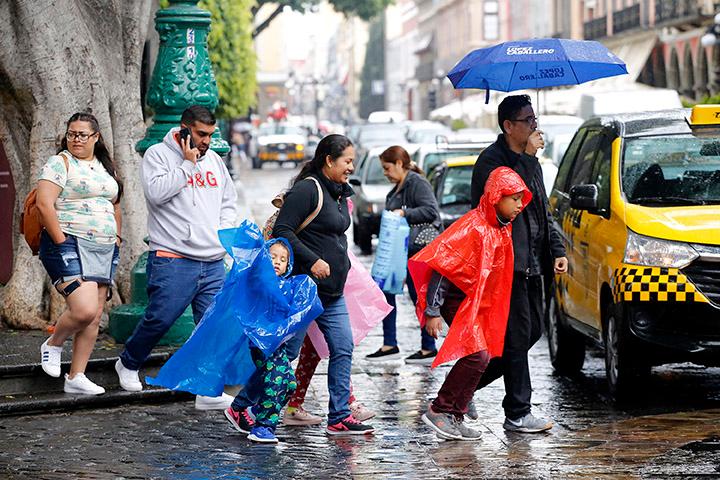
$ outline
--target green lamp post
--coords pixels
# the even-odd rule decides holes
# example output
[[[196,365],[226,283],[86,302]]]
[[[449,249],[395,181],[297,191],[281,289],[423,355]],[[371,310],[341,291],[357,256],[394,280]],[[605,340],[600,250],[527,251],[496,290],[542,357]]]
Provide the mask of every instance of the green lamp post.
[[[218,104],[218,91],[208,53],[207,40],[211,22],[211,13],[197,7],[197,0],[169,0],[169,7],[157,11],[155,21],[160,38],[160,46],[146,101],[154,110],[154,124],[147,130],[145,138],[136,144],[136,150],[142,154],[151,146],[161,142],[170,129],[179,125],[182,112],[190,105],[202,105],[214,112]],[[147,279],[145,273],[148,251],[140,256],[131,273],[131,303],[118,306],[110,312],[108,332],[117,342],[124,343],[131,334],[142,317],[148,301],[146,290]],[[160,341],[159,345],[181,345],[192,334],[195,324],[189,307]],[[221,155],[228,154],[230,147],[216,128],[209,147]]]
[[[155,21],[160,40],[159,50],[147,96],[147,102],[154,112],[154,124],[147,130],[145,138],[136,144],[136,150],[142,154],[151,146],[160,142],[170,129],[179,125],[181,114],[190,105],[202,105],[214,112],[218,104],[218,92],[207,48],[207,39],[211,22],[211,13],[197,7],[197,0],[169,0],[170,6],[157,11]],[[216,128],[209,147],[221,155],[228,154],[230,147]]]

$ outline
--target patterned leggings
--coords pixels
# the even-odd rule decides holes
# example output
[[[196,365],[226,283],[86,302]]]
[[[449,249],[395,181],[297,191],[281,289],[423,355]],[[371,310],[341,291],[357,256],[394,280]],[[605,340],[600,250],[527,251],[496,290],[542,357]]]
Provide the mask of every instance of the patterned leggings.
[[[279,421],[279,413],[296,388],[296,380],[283,344],[267,360],[258,349],[252,349],[253,359],[257,369],[255,378],[261,383],[261,394],[257,405],[253,407],[256,425],[275,428]]]
[[[302,406],[309,386],[315,371],[321,359],[311,341],[309,336],[306,335],[299,355],[298,364],[295,372],[295,376],[297,380],[297,387],[287,406],[293,408],[298,408]],[[353,392],[351,383],[350,388],[350,395],[349,404],[356,402]]]

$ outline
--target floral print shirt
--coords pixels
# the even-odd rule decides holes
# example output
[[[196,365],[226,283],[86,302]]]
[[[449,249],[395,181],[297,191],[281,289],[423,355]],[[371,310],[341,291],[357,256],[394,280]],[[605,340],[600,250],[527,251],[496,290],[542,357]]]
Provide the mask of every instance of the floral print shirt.
[[[118,184],[109,174],[97,158],[93,157],[92,161],[78,160],[65,150],[68,161],[68,169],[60,155],[53,155],[42,168],[38,180],[47,180],[63,188],[54,204],[61,229],[65,233],[102,244],[110,244],[116,242],[117,227],[115,218],[113,201],[118,195]]]

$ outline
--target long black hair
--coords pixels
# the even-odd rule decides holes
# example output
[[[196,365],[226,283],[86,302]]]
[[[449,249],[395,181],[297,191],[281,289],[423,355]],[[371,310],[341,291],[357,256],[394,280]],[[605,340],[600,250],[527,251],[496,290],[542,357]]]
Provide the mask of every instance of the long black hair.
[[[123,192],[123,184],[117,173],[115,165],[111,158],[99,129],[99,124],[95,116],[88,112],[78,112],[71,116],[66,125],[66,133],[71,123],[78,121],[82,121],[90,123],[93,133],[98,133],[98,139],[94,147],[94,154],[109,174],[118,184],[118,193],[116,203],[120,201],[121,196]],[[62,136],[61,146],[57,153],[61,152],[68,149],[66,134]]]
[[[331,134],[322,138],[318,144],[313,158],[304,163],[298,175],[293,179],[292,184],[293,185],[313,173],[320,173],[325,163],[326,157],[329,156],[334,160],[340,157],[346,148],[353,145],[349,138],[339,134]]]

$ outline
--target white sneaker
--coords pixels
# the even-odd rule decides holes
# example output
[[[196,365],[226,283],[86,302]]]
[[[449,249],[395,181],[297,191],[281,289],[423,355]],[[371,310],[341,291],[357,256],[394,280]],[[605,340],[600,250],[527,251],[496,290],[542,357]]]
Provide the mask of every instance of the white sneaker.
[[[224,410],[230,407],[234,399],[231,395],[224,393],[221,396],[213,397],[197,395],[195,401],[195,408],[199,410]]]
[[[65,374],[64,392],[67,393],[94,395],[99,395],[105,393],[105,389],[102,387],[94,383],[86,377],[84,373],[78,373],[71,380],[68,374]]]
[[[48,345],[49,338],[40,346],[41,358],[41,368],[49,375],[56,378],[60,377],[61,371],[61,356],[63,349],[63,347],[52,346]]]
[[[141,391],[143,387],[139,379],[139,370],[132,370],[125,367],[120,359],[118,359],[115,365],[115,369],[118,375],[120,385],[122,389],[132,392]]]

